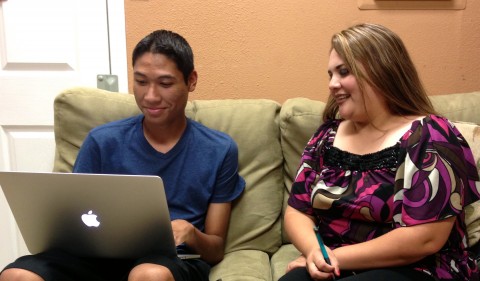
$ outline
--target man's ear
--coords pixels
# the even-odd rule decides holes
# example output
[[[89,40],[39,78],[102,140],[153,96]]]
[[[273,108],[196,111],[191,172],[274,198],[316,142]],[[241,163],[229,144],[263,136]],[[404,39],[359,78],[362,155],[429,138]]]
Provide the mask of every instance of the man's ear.
[[[198,76],[198,75],[196,71],[197,70],[193,70],[189,76],[188,81],[188,86],[189,92],[193,92],[195,90],[197,82]]]

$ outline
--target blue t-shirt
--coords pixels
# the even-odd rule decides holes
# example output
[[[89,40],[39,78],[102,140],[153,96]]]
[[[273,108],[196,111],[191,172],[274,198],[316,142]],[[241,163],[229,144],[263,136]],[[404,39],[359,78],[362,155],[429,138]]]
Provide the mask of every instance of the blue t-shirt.
[[[80,173],[124,174],[141,175],[157,175],[161,177],[164,183],[171,220],[178,219],[183,219],[191,223],[200,230],[204,231],[204,224],[209,203],[222,203],[232,201],[242,193],[246,182],[238,175],[238,147],[231,137],[224,133],[208,128],[197,122],[187,119],[187,127],[177,144],[168,153],[161,153],[157,151],[149,144],[144,135],[142,123],[143,114],[128,118],[112,122],[95,128],[89,133],[81,147],[72,172]]]

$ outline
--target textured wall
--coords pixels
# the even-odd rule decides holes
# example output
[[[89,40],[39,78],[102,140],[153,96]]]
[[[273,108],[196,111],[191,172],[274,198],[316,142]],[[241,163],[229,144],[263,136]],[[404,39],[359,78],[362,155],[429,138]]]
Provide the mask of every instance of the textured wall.
[[[307,0],[287,1],[269,0],[255,1],[207,0],[203,1],[185,0],[162,1],[158,0],[125,0],[127,50],[130,67],[131,54],[136,42],[155,29],[170,29],[183,35],[190,43],[194,50],[196,67],[199,73],[199,84],[190,99],[253,98],[267,98],[282,102],[291,97],[305,97],[325,101],[328,94],[328,79],[326,71],[330,38],[332,34],[355,23],[372,22],[386,25],[402,37],[414,60],[429,94],[433,95],[480,90],[480,82],[480,0],[467,0],[465,10],[360,10],[355,0],[342,1],[336,0]],[[130,82],[133,74],[129,68]]]

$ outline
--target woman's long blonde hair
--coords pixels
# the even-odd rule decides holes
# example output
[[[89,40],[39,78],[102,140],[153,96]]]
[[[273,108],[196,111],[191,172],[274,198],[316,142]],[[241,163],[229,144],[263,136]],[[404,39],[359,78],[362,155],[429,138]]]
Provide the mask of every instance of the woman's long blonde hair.
[[[356,78],[361,92],[363,93],[366,84],[370,85],[375,91],[384,96],[388,107],[392,114],[399,115],[422,115],[435,114],[435,110],[428,97],[419,77],[415,67],[401,39],[392,31],[381,25],[364,23],[350,27],[332,36],[331,43],[331,50],[335,50],[344,61],[345,65]],[[323,120],[337,118],[338,107],[330,94],[323,116]]]

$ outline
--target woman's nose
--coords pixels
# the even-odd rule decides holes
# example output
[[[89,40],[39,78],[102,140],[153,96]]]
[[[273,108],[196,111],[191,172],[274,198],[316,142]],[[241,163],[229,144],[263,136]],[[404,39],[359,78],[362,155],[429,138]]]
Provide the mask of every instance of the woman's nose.
[[[340,84],[339,79],[334,76],[333,75],[329,82],[329,88],[330,90],[335,89],[340,87]]]

